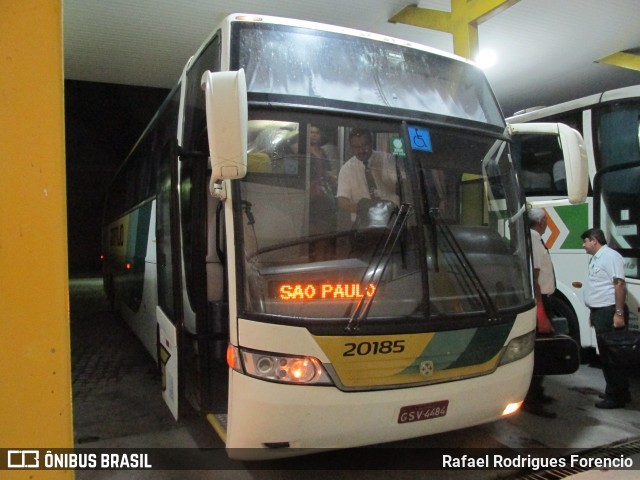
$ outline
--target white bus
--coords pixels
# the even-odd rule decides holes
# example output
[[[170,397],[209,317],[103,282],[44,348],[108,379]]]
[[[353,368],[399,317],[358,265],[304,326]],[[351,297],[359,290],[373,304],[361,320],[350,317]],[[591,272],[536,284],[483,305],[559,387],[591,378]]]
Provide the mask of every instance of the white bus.
[[[507,119],[509,123],[518,124],[525,122],[562,122],[580,131],[583,135],[588,158],[589,175],[591,186],[588,202],[582,205],[548,208],[549,228],[544,238],[551,253],[557,278],[557,292],[555,296],[556,315],[567,318],[570,333],[585,347],[596,347],[595,333],[588,323],[589,313],[583,302],[581,283],[587,275],[588,257],[582,247],[581,234],[590,227],[598,227],[604,231],[608,245],[622,254],[625,259],[625,269],[630,328],[640,329],[638,318],[640,310],[640,278],[639,274],[640,238],[638,231],[640,220],[640,85],[604,92],[550,107],[531,109]],[[545,137],[524,136],[519,138],[521,155],[514,155],[522,160],[521,180],[528,197],[533,200],[544,200],[567,194],[561,169],[563,157],[556,144]]]
[[[104,287],[109,299],[160,365],[164,398],[176,419],[189,403],[206,417],[225,442],[230,457],[279,456],[381,443],[432,434],[489,422],[517,410],[528,388],[533,362],[535,315],[525,199],[508,153],[512,135],[543,130],[562,141],[569,164],[570,200],[584,201],[587,173],[580,191],[581,136],[563,125],[507,126],[482,70],[465,60],[401,40],[343,28],[279,18],[230,15],[188,62],[180,79],[115,176],[106,201],[104,231]],[[352,213],[340,210],[335,199],[345,186],[342,167],[352,156],[350,136],[365,142],[356,151],[372,149],[371,172],[384,196],[368,195]]]

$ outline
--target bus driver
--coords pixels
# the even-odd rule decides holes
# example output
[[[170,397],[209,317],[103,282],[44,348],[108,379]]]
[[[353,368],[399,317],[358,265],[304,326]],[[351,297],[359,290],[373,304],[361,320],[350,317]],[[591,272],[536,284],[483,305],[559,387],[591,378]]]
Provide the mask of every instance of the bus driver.
[[[397,192],[397,171],[394,157],[390,154],[372,149],[373,137],[369,130],[354,128],[349,135],[349,141],[353,155],[342,167],[339,172],[337,190],[337,200],[339,208],[344,211],[350,213],[352,222],[355,221],[358,204],[362,199],[383,200],[389,200],[398,206],[399,200]]]

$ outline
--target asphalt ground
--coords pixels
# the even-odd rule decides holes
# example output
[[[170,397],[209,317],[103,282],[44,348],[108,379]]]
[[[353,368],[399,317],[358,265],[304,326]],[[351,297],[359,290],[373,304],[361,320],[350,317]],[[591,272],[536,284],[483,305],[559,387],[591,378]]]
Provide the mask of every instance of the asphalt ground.
[[[76,447],[97,445],[118,446],[117,439],[135,438],[140,435],[161,437],[163,433],[173,432],[181,428],[192,430],[191,435],[197,438],[197,442],[186,445],[204,448],[224,446],[200,416],[187,410],[187,415],[178,422],[174,421],[161,397],[159,372],[154,361],[125,323],[113,314],[102,290],[102,282],[100,278],[71,279],[70,288],[72,382],[74,424],[74,441]],[[147,439],[147,446],[156,446]]]

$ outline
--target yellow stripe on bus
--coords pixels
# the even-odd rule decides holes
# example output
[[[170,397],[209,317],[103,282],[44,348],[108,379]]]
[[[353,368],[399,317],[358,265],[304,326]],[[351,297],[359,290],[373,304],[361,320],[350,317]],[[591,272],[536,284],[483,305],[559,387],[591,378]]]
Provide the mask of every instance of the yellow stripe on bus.
[[[444,360],[439,354],[436,359],[425,355],[428,345],[436,338],[436,333],[372,336],[350,336],[328,337],[319,336],[314,338],[328,357],[333,368],[344,386],[354,388],[436,382],[485,374],[494,370],[500,357],[500,350],[485,362],[457,367],[449,367],[451,359]],[[448,366],[438,370],[438,364]]]
[[[402,372],[415,362],[435,335],[434,333],[370,336],[361,336],[315,337],[315,339],[328,357],[341,382],[348,387],[377,386],[395,383],[403,383]]]

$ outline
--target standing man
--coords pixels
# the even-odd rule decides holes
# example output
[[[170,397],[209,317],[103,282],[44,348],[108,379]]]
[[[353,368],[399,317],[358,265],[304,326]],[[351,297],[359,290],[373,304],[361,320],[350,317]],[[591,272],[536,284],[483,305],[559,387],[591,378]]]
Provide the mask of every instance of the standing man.
[[[547,219],[546,212],[542,209],[532,209],[528,211],[533,257],[533,280],[537,311],[537,334],[550,334],[554,331],[553,326],[548,314],[548,298],[555,292],[555,277],[550,255],[541,237],[547,229]],[[544,377],[540,375],[534,375],[522,407],[523,411],[546,418],[555,418],[556,414],[546,410],[543,405],[552,401],[551,397],[544,395],[543,384]]]
[[[337,196],[338,206],[344,211],[350,213],[352,222],[355,219],[359,201],[363,199],[374,199],[389,200],[398,206],[399,200],[397,193],[397,174],[394,156],[387,153],[373,150],[372,145],[373,137],[369,130],[354,128],[349,135],[349,142],[353,155],[341,168],[338,175]]]
[[[593,228],[584,232],[581,236],[585,251],[592,256],[589,263],[589,271],[583,290],[584,302],[590,310],[590,322],[595,329],[599,350],[603,353],[601,335],[616,328],[624,328],[626,323],[625,312],[625,285],[624,260],[620,254],[606,245],[606,241],[603,231],[597,228]],[[596,407],[606,409],[624,408],[625,403],[630,401],[628,373],[625,369],[611,364],[603,355],[601,359],[603,373],[606,383],[605,393],[600,395],[603,401],[596,403]]]

